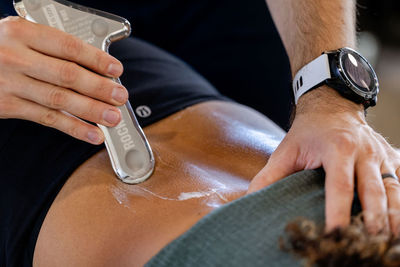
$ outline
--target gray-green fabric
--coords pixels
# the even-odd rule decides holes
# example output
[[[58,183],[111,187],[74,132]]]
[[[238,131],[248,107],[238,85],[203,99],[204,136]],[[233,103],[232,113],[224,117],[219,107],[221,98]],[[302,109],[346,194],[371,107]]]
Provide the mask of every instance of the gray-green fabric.
[[[285,224],[299,217],[305,217],[324,224],[324,180],[325,176],[322,169],[302,171],[292,175],[264,189],[234,201],[212,212],[201,220],[187,232],[168,245],[149,261],[145,266],[233,266],[280,266],[301,266],[300,261],[279,249],[278,241],[280,236],[283,236]],[[356,214],[361,210],[358,205],[352,209]]]

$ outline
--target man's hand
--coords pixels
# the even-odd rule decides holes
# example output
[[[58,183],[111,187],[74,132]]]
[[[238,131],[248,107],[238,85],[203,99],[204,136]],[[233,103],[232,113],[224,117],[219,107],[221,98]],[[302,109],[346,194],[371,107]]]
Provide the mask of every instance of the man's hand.
[[[71,35],[50,27],[33,23],[17,17],[11,17],[0,20],[0,118],[15,118],[29,120],[60,130],[76,138],[95,144],[103,143],[104,137],[99,128],[82,120],[85,120],[111,127],[117,125],[121,118],[120,110],[116,107],[123,104],[128,100],[128,92],[124,87],[105,77],[119,77],[123,71],[122,65],[117,59]]]
[[[330,230],[337,226],[343,226],[350,222],[350,212],[355,186],[358,191],[368,225],[372,232],[386,227],[389,219],[392,232],[397,233],[400,226],[400,217],[392,213],[388,218],[386,213],[389,209],[400,210],[400,183],[392,178],[382,180],[381,173],[400,174],[400,154],[391,147],[384,139],[367,125],[363,116],[363,108],[339,95],[336,91],[327,87],[312,90],[299,99],[295,120],[287,136],[270,159],[267,165],[255,178],[250,187],[250,192],[257,190],[299,170],[323,167],[326,172],[326,229]],[[266,0],[289,57],[293,77],[304,66],[325,51],[338,49],[342,47],[355,47],[356,42],[355,25],[356,18],[355,1],[343,0],[328,1],[312,0],[284,0],[280,1]]]
[[[330,88],[325,87],[306,94],[299,104],[296,117],[290,130],[285,138],[269,160],[268,164],[259,172],[250,185],[249,192],[253,192],[269,185],[297,171],[305,169],[314,169],[322,166],[326,172],[326,229],[330,230],[338,226],[345,226],[350,222],[351,210],[355,184],[357,189],[365,216],[366,224],[372,232],[383,229],[387,229],[388,225],[395,234],[399,233],[400,225],[400,189],[399,182],[390,178],[383,180],[381,174],[390,173],[400,175],[400,153],[389,145],[384,138],[370,127],[365,120],[362,107],[344,99],[338,102],[339,96]],[[318,103],[306,104],[311,99],[315,99],[317,94],[322,94]],[[388,209],[395,211],[391,213],[387,215]]]

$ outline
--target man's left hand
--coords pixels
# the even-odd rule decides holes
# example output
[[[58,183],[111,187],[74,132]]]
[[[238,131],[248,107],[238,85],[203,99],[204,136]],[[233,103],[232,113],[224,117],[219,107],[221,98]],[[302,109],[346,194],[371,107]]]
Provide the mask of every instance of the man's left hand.
[[[315,169],[322,166],[326,173],[325,187],[326,191],[326,230],[331,230],[336,227],[349,225],[351,216],[351,210],[355,184],[357,189],[364,213],[366,225],[372,233],[390,228],[394,234],[398,234],[400,226],[400,186],[398,180],[390,178],[382,179],[382,174],[391,174],[400,177],[400,153],[395,149],[379,134],[374,131],[367,123],[364,117],[363,109],[348,100],[342,100],[343,103],[348,102],[348,106],[339,107],[337,103],[326,103],[301,110],[297,115],[289,132],[277,149],[272,155],[268,163],[256,176],[250,184],[249,193],[259,190],[295,172],[306,169]]]

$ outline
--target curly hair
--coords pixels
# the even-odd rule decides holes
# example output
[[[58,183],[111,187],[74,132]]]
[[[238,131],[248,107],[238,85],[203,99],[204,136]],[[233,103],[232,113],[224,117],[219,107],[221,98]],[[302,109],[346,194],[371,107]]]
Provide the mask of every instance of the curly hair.
[[[280,238],[280,245],[282,250],[292,253],[297,257],[302,258],[304,266],[310,267],[313,266],[330,267],[328,266],[353,267],[361,266],[364,267],[375,267],[380,266],[387,267],[400,266],[400,238],[396,237],[390,233],[380,232],[376,234],[369,234],[361,216],[354,217],[351,224],[345,228],[337,228],[330,232],[326,233],[322,227],[318,226],[312,221],[306,219],[300,218],[288,224],[285,229],[285,236]]]

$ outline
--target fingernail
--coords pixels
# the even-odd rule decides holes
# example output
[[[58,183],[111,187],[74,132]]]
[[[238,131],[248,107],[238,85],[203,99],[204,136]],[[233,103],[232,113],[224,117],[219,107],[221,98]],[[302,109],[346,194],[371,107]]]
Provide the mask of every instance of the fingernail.
[[[89,131],[87,135],[88,140],[92,143],[94,144],[98,144],[102,141],[101,138],[97,132],[98,131]]]
[[[103,119],[110,124],[114,124],[118,123],[120,119],[120,115],[119,113],[115,111],[110,109],[111,110],[106,110],[103,114]]]
[[[121,88],[115,88],[112,93],[112,98],[116,101],[122,104],[123,104],[127,101],[128,95],[127,91],[125,89]]]
[[[109,65],[108,70],[108,74],[115,77],[119,76],[123,72],[123,68],[121,64],[117,64],[113,63]]]

